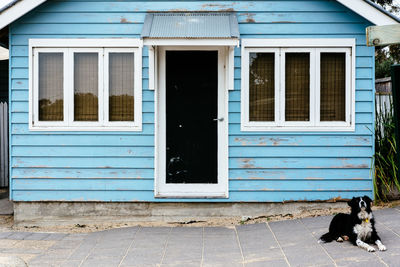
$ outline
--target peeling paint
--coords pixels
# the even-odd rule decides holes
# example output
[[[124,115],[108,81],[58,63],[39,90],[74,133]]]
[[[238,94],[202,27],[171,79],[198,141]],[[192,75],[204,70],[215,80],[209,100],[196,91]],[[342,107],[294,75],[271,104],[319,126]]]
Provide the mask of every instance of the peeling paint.
[[[249,159],[247,158],[245,159],[240,159],[240,160],[243,164],[240,166],[243,168],[255,168],[254,164],[250,162],[253,162],[253,159]]]
[[[244,138],[240,138],[238,137],[233,140],[236,142],[241,143],[242,146],[251,145],[252,145],[253,142],[257,142],[257,145],[263,146],[267,145],[266,140],[265,142],[265,137],[253,138],[254,139]]]
[[[51,166],[43,165],[38,165],[34,166],[29,166],[32,168],[48,168]]]
[[[273,146],[276,146],[281,145],[279,144],[283,141],[288,141],[288,139],[278,138],[270,138],[271,141]]]
[[[169,9],[168,12],[187,12],[190,10],[186,9],[182,9],[176,8],[178,9]],[[161,11],[159,10],[151,10],[149,9],[145,11],[149,12],[158,13]],[[135,10],[138,11],[140,10]]]
[[[216,7],[219,8],[225,8],[231,5],[219,4],[204,4],[200,7],[203,9]]]
[[[366,164],[356,165],[350,164],[345,165],[340,167],[334,167],[337,168],[368,168],[370,167]]]
[[[371,167],[367,164],[362,164],[358,165],[352,164],[347,164],[348,158],[341,158],[341,160],[343,163],[343,165],[341,166],[333,166],[330,168],[337,168],[341,169],[352,168],[357,168],[355,169],[361,168],[365,168],[369,169]]]
[[[232,8],[228,8],[226,9],[221,9],[217,11],[224,12],[233,12],[236,10]]]
[[[254,18],[255,13],[244,13],[243,15],[247,16],[246,20],[245,21],[249,23],[254,23],[256,22]]]
[[[294,21],[273,21],[270,23],[297,23]]]
[[[361,137],[357,137],[356,139],[364,143],[369,144],[370,139],[369,138]]]
[[[120,21],[120,23],[131,23],[131,22],[127,20],[127,19],[122,17]]]

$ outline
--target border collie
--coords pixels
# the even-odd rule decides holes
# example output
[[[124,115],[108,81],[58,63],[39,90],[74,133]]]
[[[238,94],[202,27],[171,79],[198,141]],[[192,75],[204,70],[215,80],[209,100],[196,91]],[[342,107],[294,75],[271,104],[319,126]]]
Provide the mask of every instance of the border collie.
[[[387,249],[382,243],[377,233],[374,225],[375,223],[371,209],[372,200],[367,196],[362,197],[354,197],[347,203],[351,208],[351,214],[346,214],[340,213],[334,216],[329,227],[329,232],[321,236],[319,242],[330,242],[334,240],[341,242],[344,240],[350,240],[351,243],[368,251],[369,252],[374,252],[375,248],[368,244],[376,244],[381,252]]]

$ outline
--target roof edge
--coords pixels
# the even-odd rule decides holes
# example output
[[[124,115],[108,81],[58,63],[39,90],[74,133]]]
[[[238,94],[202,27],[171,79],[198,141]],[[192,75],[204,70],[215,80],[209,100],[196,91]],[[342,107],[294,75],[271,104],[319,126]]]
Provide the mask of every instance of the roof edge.
[[[369,0],[335,0],[345,6],[374,24],[378,26],[385,25],[396,24],[400,23],[400,18],[390,13],[374,3]],[[0,9],[0,30],[27,13],[46,1],[47,0],[13,0],[12,2]]]
[[[378,26],[396,24],[400,23],[400,19],[377,5],[368,0],[335,0],[337,1],[374,24]]]
[[[380,11],[385,14],[389,16],[395,20],[399,23],[400,23],[400,18],[384,9],[383,7],[369,0],[363,0],[367,3]]]
[[[18,2],[22,0],[12,0],[12,1],[8,3],[2,7],[0,9],[0,14],[7,9],[14,5]]]
[[[3,8],[1,9],[0,16],[0,29],[2,29],[11,23],[27,13],[46,1],[47,0],[14,0]]]

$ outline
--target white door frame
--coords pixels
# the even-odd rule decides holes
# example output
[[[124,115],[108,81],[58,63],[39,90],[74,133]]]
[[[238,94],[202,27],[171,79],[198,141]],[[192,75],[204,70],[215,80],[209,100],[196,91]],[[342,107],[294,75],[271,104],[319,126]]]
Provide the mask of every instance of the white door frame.
[[[229,198],[228,187],[228,94],[227,81],[228,47],[202,46],[164,46],[158,48],[158,87],[156,91],[155,104],[155,198]],[[198,51],[218,51],[218,118],[224,118],[223,121],[217,121],[218,124],[217,129],[218,135],[217,140],[218,144],[217,167],[217,175],[218,183],[214,184],[202,184],[198,183],[190,184],[178,184],[166,183],[166,56],[167,50],[189,51],[187,50]]]

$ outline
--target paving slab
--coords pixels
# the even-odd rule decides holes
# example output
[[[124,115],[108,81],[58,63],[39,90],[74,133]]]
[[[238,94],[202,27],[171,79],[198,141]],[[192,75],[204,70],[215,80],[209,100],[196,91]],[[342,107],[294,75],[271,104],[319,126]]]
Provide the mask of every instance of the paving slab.
[[[25,262],[25,261],[18,257],[14,256],[8,256],[6,257],[0,256],[0,266],[5,267],[27,267],[27,265]]]
[[[14,233],[12,232],[0,232],[0,239],[4,239],[7,238],[7,237],[12,235]]]
[[[81,263],[81,261],[80,260],[76,261],[77,260],[73,261],[69,261],[63,262],[60,264],[60,267],[79,267]]]
[[[8,236],[7,235],[7,239],[18,240],[22,240],[26,239],[29,236],[33,234],[34,233],[28,232],[14,232],[14,233]]]
[[[252,251],[262,249],[270,249],[279,248],[279,244],[275,239],[273,234],[269,228],[265,223],[261,223],[263,224],[244,225],[236,227],[237,234],[243,250]]]
[[[164,255],[164,250],[153,250],[145,248],[146,249],[136,249],[129,251],[126,255],[122,260],[121,266],[132,266],[136,265],[147,266],[152,266],[161,263]]]
[[[58,233],[51,233],[51,234],[43,239],[41,240],[54,240],[56,241],[61,240],[66,237],[68,236],[68,234]]]
[[[31,233],[31,235],[26,236],[25,240],[43,240],[49,237],[52,234],[46,233]]]
[[[338,267],[367,267],[365,266],[372,267],[378,267],[389,266],[377,259],[373,259],[375,260],[349,260],[337,261],[336,263]],[[395,267],[399,265],[393,265]]]
[[[264,267],[268,266],[279,267],[288,267],[289,265],[286,260],[282,259],[276,259],[274,260],[265,260],[259,261],[245,262],[245,266],[248,267]]]
[[[40,233],[9,231],[0,233],[0,256],[16,256],[25,260],[29,266],[63,266],[67,267],[78,266],[111,266],[165,266],[232,267],[239,266],[244,267],[271,266],[276,267],[285,266],[344,266],[399,266],[400,252],[400,211],[398,206],[374,212],[377,223],[377,230],[388,250],[370,253],[347,242],[340,243],[336,242],[321,244],[317,242],[319,236],[327,231],[332,216],[327,216],[284,221],[260,223],[227,227],[128,227],[81,234],[69,233]]]
[[[317,244],[312,246],[292,246],[284,248],[283,247],[283,251],[287,258],[289,262],[290,266],[307,266],[327,264],[333,264],[334,266],[334,261],[329,257],[321,247]]]
[[[379,256],[384,263],[388,265],[386,266],[400,266],[400,251],[398,250],[394,250],[396,251],[388,251],[385,253],[380,254]]]
[[[103,267],[118,266],[120,263],[121,259],[117,258],[104,258],[100,259],[88,259],[83,262],[80,266],[83,267]]]
[[[159,266],[164,267],[197,267],[201,265],[197,262],[183,262],[183,263],[167,264],[165,264],[157,265],[157,267]]]

